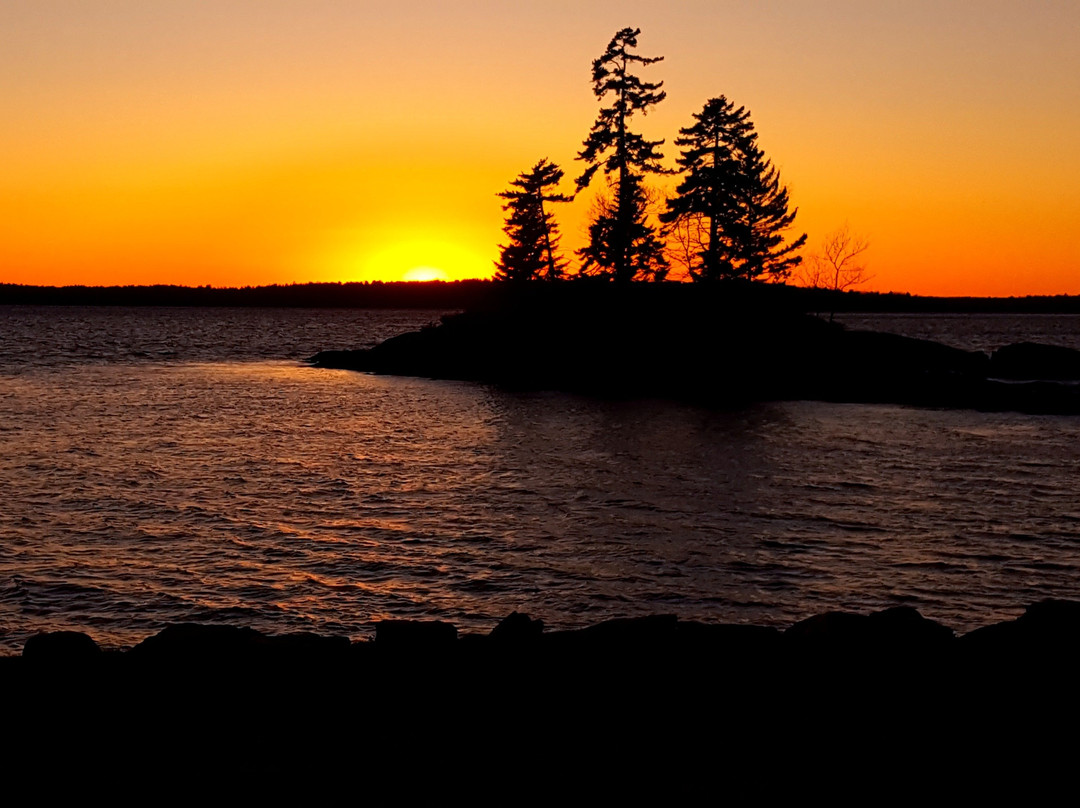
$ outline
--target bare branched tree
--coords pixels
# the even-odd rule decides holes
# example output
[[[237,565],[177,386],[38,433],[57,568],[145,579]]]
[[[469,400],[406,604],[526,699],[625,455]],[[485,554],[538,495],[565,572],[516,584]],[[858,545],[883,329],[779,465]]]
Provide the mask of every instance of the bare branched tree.
[[[708,223],[704,216],[693,214],[677,218],[664,232],[665,238],[665,255],[674,271],[668,278],[682,280],[691,280],[700,260],[700,254],[706,250],[708,242]]]
[[[864,283],[874,277],[868,273],[864,255],[869,248],[869,242],[865,237],[851,232],[849,225],[845,224],[824,236],[820,252],[813,254],[803,263],[798,275],[801,285],[812,288],[842,292]],[[829,313],[831,322],[834,313]]]
[[[800,273],[800,279],[806,287],[843,291],[870,280],[873,276],[868,274],[863,255],[869,248],[869,242],[865,237],[852,233],[847,223],[824,237],[820,252],[811,255]]]

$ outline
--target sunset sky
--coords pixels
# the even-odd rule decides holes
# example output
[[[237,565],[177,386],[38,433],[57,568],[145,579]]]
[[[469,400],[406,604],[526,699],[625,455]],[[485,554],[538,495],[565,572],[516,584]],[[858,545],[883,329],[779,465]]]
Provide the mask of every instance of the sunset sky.
[[[812,252],[825,233],[845,223],[871,241],[869,289],[930,294],[1080,294],[1080,2],[786,0],[655,2],[462,0],[457,2],[323,0],[4,0],[0,16],[0,282],[35,284],[174,283],[223,286],[295,282],[490,276],[504,215],[495,194],[544,156],[575,176],[582,168],[575,158],[599,108],[590,87],[590,65],[619,27],[641,27],[639,53],[666,57],[641,75],[664,83],[668,99],[635,125],[650,138],[666,138],[666,162],[674,167],[674,137],[708,98],[723,94],[750,110],[764,148],[789,187]],[[582,245],[591,194],[557,209],[567,251]]]

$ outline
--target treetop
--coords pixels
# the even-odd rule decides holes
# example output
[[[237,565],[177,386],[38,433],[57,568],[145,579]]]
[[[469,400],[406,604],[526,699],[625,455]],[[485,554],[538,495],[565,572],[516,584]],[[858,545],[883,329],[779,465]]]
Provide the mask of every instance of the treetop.
[[[630,63],[635,62],[644,66],[662,61],[664,57],[646,57],[631,53],[628,49],[637,47],[637,39],[640,29],[624,28],[615,34],[602,55],[593,61],[592,68],[593,92],[600,99],[609,92],[615,92],[626,97],[632,104],[632,108],[644,111],[647,107],[660,102],[666,97],[666,92],[660,90],[664,82],[643,82],[636,76],[626,71]]]
[[[614,99],[611,107],[601,108],[577,158],[589,164],[575,182],[579,191],[587,187],[598,169],[603,166],[605,174],[618,173],[620,182],[626,181],[626,172],[634,170],[646,173],[670,173],[659,164],[663,156],[658,150],[664,140],[649,141],[628,128],[628,121],[637,111],[647,115],[649,108],[665,99],[666,94],[661,88],[664,82],[645,82],[628,70],[632,63],[647,65],[662,61],[663,57],[646,57],[631,53],[628,49],[636,47],[639,28],[624,28],[616,33],[601,56],[592,63],[593,93],[600,99],[612,93]],[[608,156],[600,162],[605,152]]]

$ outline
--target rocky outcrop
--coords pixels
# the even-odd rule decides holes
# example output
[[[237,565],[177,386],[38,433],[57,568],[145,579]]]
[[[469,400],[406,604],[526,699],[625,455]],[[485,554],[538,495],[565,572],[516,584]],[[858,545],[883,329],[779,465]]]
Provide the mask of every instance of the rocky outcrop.
[[[1006,345],[993,352],[990,358],[988,372],[989,376],[999,379],[1022,380],[1080,380],[1080,351],[1059,346],[1045,345],[1028,342]]]
[[[457,628],[453,624],[441,621],[384,620],[376,624],[375,646],[379,649],[387,651],[438,651],[453,647],[458,638]]]
[[[36,756],[61,745],[79,756],[96,747],[115,761],[118,749],[135,747],[161,766],[173,766],[168,743],[194,754],[200,767],[211,757],[250,778],[248,766],[237,767],[237,756],[250,752],[278,775],[290,769],[292,754],[313,753],[321,775],[327,747],[376,772],[405,772],[391,784],[402,795],[429,772],[400,762],[459,755],[463,772],[501,750],[524,763],[515,780],[532,786],[539,770],[521,749],[573,750],[574,760],[592,760],[600,747],[622,749],[624,778],[656,777],[655,754],[670,752],[681,761],[689,748],[703,754],[700,770],[713,788],[718,760],[728,766],[727,780],[759,766],[768,770],[749,779],[755,795],[777,774],[777,761],[822,758],[809,767],[814,777],[850,768],[852,749],[880,762],[893,778],[897,760],[910,753],[953,763],[961,751],[986,743],[996,751],[1058,743],[1073,722],[1068,710],[1075,701],[1080,603],[1053,601],[1034,605],[1021,617],[956,638],[950,629],[905,608],[866,614],[836,613],[810,618],[782,631],[768,627],[697,623],[666,615],[611,620],[578,630],[548,631],[527,615],[510,616],[488,634],[458,634],[451,623],[391,620],[376,626],[377,641],[305,635],[275,636],[228,626],[170,626],[127,652],[93,650],[83,638],[36,637],[27,642],[24,656],[0,658],[8,735]]]
[[[348,638],[302,633],[271,636],[246,627],[184,623],[171,625],[140,643],[127,652],[133,661],[142,663],[165,664],[213,662],[218,663],[256,661],[271,664],[276,661],[302,659],[309,661],[329,660],[346,655],[350,646]]]
[[[806,618],[783,631],[769,627],[683,621],[673,614],[613,619],[580,629],[545,631],[544,622],[517,611],[502,620],[487,634],[462,634],[453,623],[442,621],[386,620],[376,623],[375,639],[350,642],[347,638],[307,634],[268,635],[250,628],[221,625],[180,624],[169,626],[126,651],[104,654],[90,636],[76,632],[51,632],[33,636],[25,644],[22,660],[46,666],[124,658],[133,664],[193,662],[224,663],[240,660],[255,660],[265,664],[298,659],[345,664],[357,662],[356,649],[370,650],[369,660],[382,653],[393,654],[404,651],[436,652],[458,658],[482,651],[486,659],[492,651],[511,654],[524,648],[554,657],[604,656],[626,652],[663,654],[690,651],[737,655],[825,653],[948,654],[980,658],[989,653],[1005,655],[1057,649],[1072,656],[1080,647],[1080,601],[1047,600],[1029,606],[1019,618],[982,627],[962,636],[910,607],[896,607],[868,614],[835,611]]]
[[[66,631],[56,631],[34,635],[25,644],[23,654],[25,658],[34,662],[50,665],[64,665],[94,663],[100,659],[101,649],[90,636],[82,632]]]
[[[892,334],[852,330],[795,312],[772,310],[757,300],[712,302],[683,297],[651,299],[644,297],[595,300],[587,307],[571,299],[540,305],[527,302],[446,317],[441,325],[397,336],[369,350],[320,352],[309,360],[314,366],[389,374],[478,381],[516,389],[546,389],[618,397],[661,397],[717,406],[736,406],[750,401],[803,399],[910,404],[931,407],[1066,414],[1080,414],[1080,387],[1062,380],[1076,378],[1076,352],[1049,346],[1006,346],[992,356]]]
[[[832,612],[810,617],[790,627],[785,633],[785,640],[796,648],[804,650],[859,651],[872,650],[909,653],[915,651],[941,651],[956,638],[952,630],[936,622],[923,617],[912,607],[897,607],[868,615],[839,612]]]

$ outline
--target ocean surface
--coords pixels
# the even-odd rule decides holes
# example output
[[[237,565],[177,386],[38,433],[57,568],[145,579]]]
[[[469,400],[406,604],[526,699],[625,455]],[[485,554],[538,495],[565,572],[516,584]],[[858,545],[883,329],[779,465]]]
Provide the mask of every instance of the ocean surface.
[[[366,638],[384,618],[446,618],[467,631],[487,631],[512,610],[525,611],[559,629],[615,617],[671,612],[690,619],[784,626],[831,608],[864,611],[904,604],[962,631],[1017,615],[1025,604],[1047,597],[1080,598],[1080,418],[802,402],[766,403],[735,411],[712,411],[660,401],[604,401],[564,394],[508,392],[482,385],[312,369],[303,360],[323,348],[361,347],[438,320],[439,311],[0,308],[0,653],[15,654],[33,632],[62,629],[85,630],[107,647],[129,647],[173,621],[243,624],[272,633],[307,631]],[[842,321],[983,350],[1025,339],[1080,348],[1080,316],[845,315]]]

